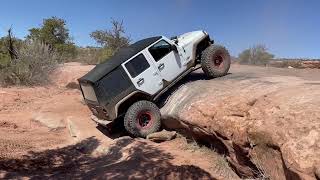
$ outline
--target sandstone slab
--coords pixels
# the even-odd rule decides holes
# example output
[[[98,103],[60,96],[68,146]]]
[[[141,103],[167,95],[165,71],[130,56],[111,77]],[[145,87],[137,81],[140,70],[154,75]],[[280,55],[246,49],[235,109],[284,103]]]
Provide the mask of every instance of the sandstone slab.
[[[40,113],[36,113],[33,117],[32,120],[38,122],[43,125],[49,128],[50,129],[54,130],[55,129],[65,128],[66,126],[64,122],[64,117],[56,113],[48,112],[38,112]]]
[[[159,142],[168,141],[174,139],[176,137],[176,133],[175,131],[171,131],[161,130],[163,131],[153,133],[147,136],[147,139],[155,142]]]
[[[230,164],[241,174],[251,177],[255,177],[265,175],[274,179],[315,179],[318,172],[318,165],[320,161],[320,94],[319,86],[320,79],[315,79],[311,81],[299,77],[278,75],[267,73],[273,68],[261,68],[262,73],[236,72],[226,77],[218,78],[210,81],[202,80],[189,83],[178,89],[170,98],[167,104],[161,109],[164,119],[164,124],[167,128],[179,130],[202,140],[206,140],[221,153],[227,156]],[[279,74],[284,72],[279,68]],[[181,97],[188,97],[180,101]]]

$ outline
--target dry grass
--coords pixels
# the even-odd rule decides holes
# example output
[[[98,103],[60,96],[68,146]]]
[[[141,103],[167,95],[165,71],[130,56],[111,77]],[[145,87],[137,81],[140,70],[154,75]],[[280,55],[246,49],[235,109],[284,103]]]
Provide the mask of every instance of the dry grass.
[[[261,175],[259,177],[259,179],[270,179],[270,177],[267,173],[262,165],[262,163],[255,153],[252,153],[252,157],[251,158],[253,162],[258,169],[258,170],[259,171],[254,173]]]
[[[98,64],[106,60],[112,56],[114,52],[107,48],[78,48],[77,51],[77,57],[71,61],[73,61],[80,62],[86,64]]]
[[[100,50],[97,48],[78,48],[77,51],[77,57],[72,61],[80,62],[86,64],[95,64],[99,63]]]
[[[58,55],[53,51],[48,46],[43,43],[35,41],[36,42],[28,42],[24,44],[24,46],[19,49],[18,55],[18,59],[11,60],[9,64],[8,64],[0,70],[0,83],[2,86],[15,85],[38,85],[47,84],[49,81],[49,75],[55,68],[58,62]]]
[[[187,143],[185,145],[183,149],[184,150],[190,151],[192,152],[199,153],[205,158],[209,158],[214,160],[214,162],[212,162],[211,170],[214,171],[222,177],[229,179],[238,179],[238,178],[237,174],[233,171],[231,167],[230,167],[226,157],[224,155],[218,154],[211,146],[210,148],[206,146],[199,144],[197,141],[193,140],[187,140],[187,139],[183,137]]]

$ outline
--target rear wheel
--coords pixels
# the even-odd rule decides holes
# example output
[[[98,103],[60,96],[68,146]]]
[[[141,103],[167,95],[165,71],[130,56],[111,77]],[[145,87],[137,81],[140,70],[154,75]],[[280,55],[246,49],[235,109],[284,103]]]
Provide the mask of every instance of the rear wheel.
[[[229,53],[225,47],[218,45],[211,45],[204,50],[201,57],[201,66],[205,74],[210,78],[219,77],[223,76],[227,74],[230,67],[231,61],[231,59]]]
[[[137,137],[145,137],[150,134],[159,131],[161,124],[161,116],[159,108],[153,103],[149,101],[139,101],[130,106],[125,115],[124,120],[124,125],[126,130],[133,135]]]

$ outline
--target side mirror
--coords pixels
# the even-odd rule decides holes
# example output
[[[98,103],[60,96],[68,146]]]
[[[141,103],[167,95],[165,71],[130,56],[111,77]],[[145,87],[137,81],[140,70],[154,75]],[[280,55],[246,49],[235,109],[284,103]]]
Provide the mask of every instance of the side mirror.
[[[178,50],[176,46],[175,45],[171,45],[171,50],[176,51],[174,52],[178,52]]]
[[[174,41],[175,44],[178,44],[178,37],[176,36],[174,36],[169,39],[173,41]]]

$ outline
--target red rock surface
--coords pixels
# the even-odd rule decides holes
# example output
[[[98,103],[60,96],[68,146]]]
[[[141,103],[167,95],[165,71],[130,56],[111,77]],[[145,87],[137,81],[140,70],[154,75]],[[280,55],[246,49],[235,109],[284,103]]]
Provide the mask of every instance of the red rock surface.
[[[230,75],[209,81],[205,80],[196,81],[183,86],[173,94],[162,111],[168,121],[167,126],[169,127],[186,129],[188,133],[196,137],[211,139],[213,145],[224,150],[229,158],[230,163],[234,165],[239,172],[249,176],[255,173],[249,163],[250,161],[272,179],[315,179],[320,167],[320,92],[319,88],[320,82],[320,71],[314,70],[303,70],[268,68],[233,65]]]

